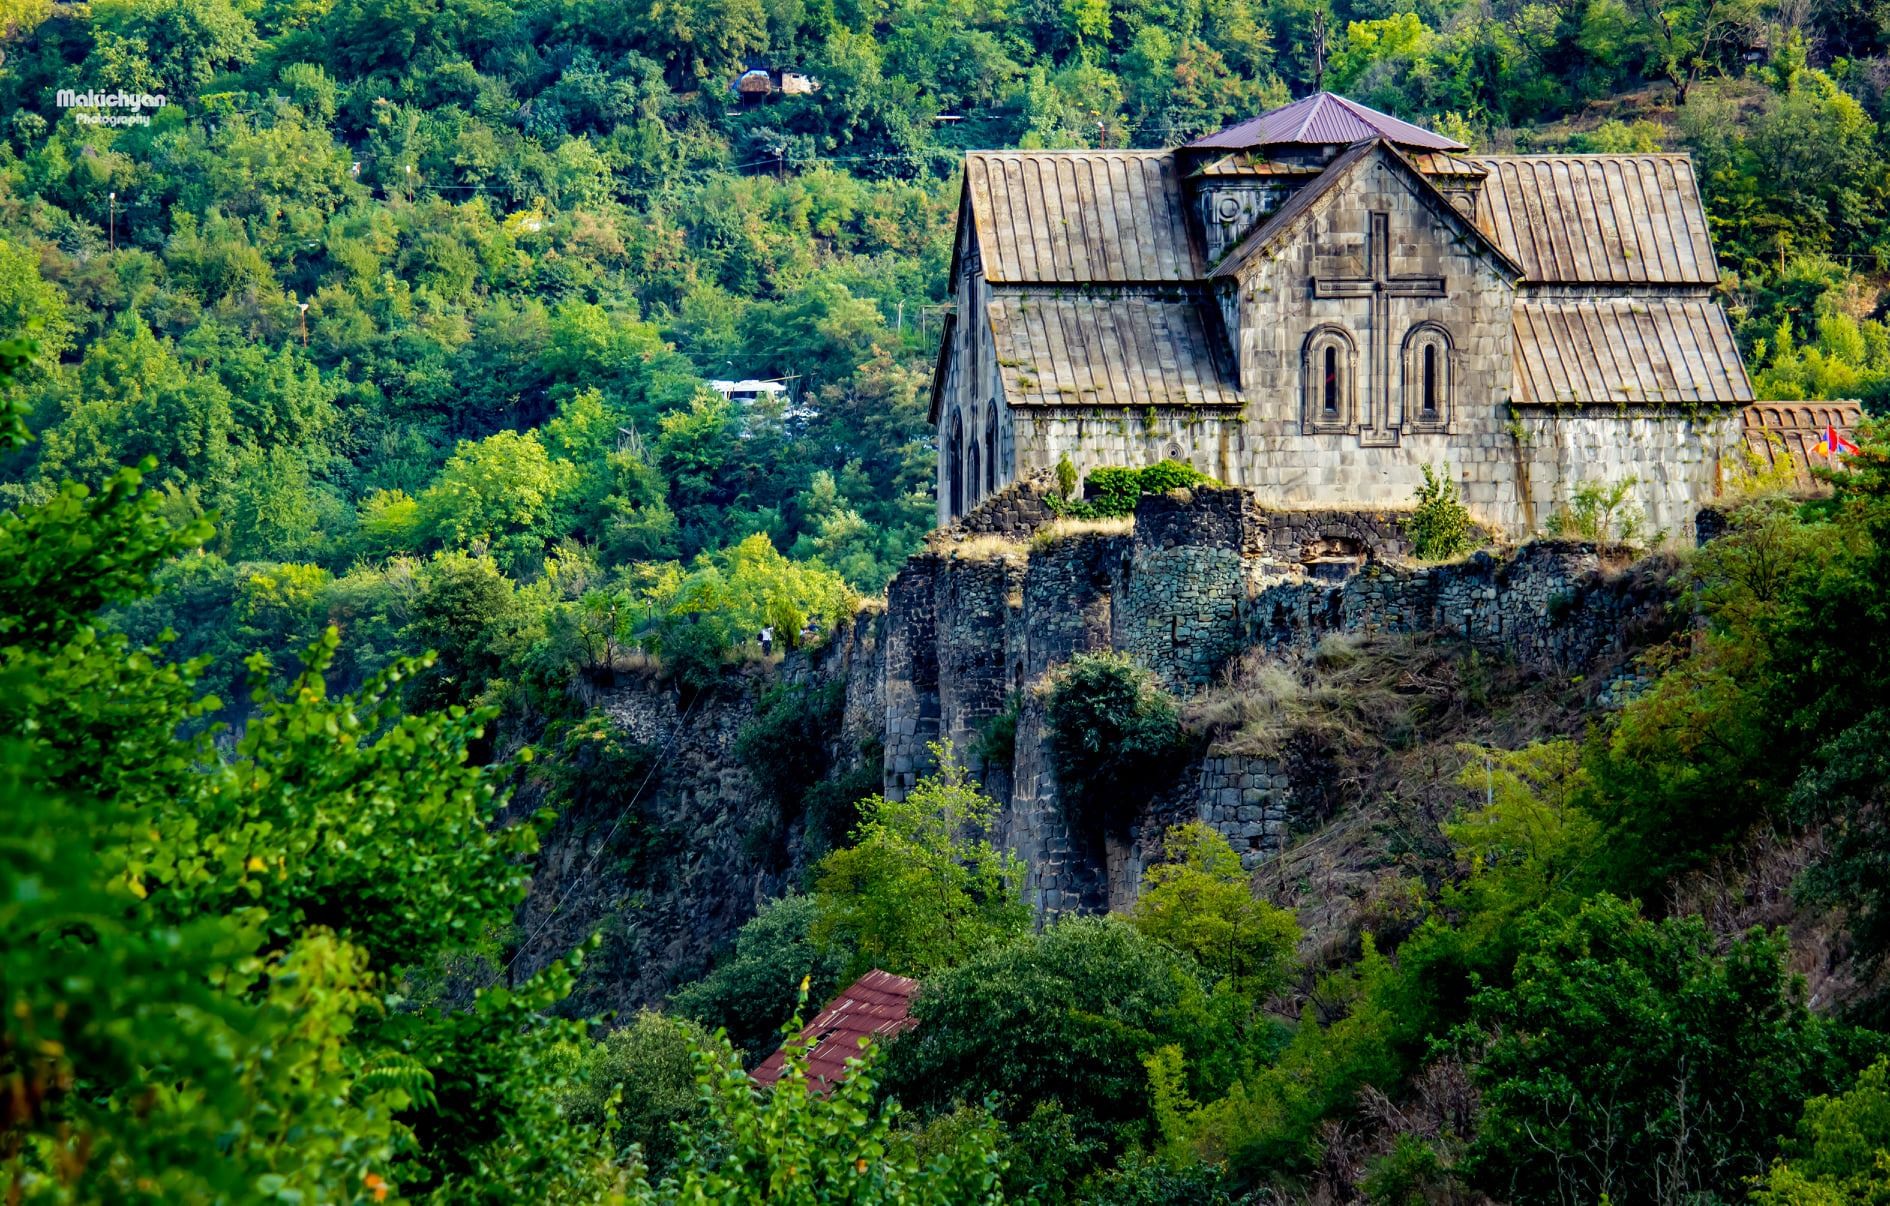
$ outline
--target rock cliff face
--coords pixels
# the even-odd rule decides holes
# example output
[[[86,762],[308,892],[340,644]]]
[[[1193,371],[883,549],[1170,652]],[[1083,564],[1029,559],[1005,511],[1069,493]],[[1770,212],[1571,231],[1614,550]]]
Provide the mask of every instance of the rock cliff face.
[[[1132,524],[1061,532],[1028,504],[942,535],[893,579],[882,606],[869,608],[813,655],[794,654],[772,676],[845,691],[834,732],[810,733],[837,774],[872,750],[883,792],[897,798],[932,766],[931,744],[944,740],[969,753],[990,721],[1011,706],[1018,708],[1014,754],[1007,765],[970,764],[1003,807],[997,837],[1029,863],[1028,896],[1040,915],[1128,906],[1159,834],[1178,821],[1202,819],[1226,835],[1250,867],[1258,867],[1323,815],[1312,802],[1326,793],[1315,764],[1213,746],[1166,791],[1143,805],[1125,834],[1084,841],[1068,826],[1051,773],[1040,690],[1048,674],[1079,651],[1117,650],[1149,669],[1169,690],[1186,699],[1221,681],[1238,658],[1303,656],[1331,634],[1436,634],[1501,658],[1578,673],[1627,647],[1665,615],[1666,590],[1658,575],[1609,572],[1594,545],[1551,541],[1442,566],[1413,565],[1399,512],[1265,512],[1241,489],[1204,489],[1143,499]],[[520,930],[543,929],[539,962],[602,923],[610,936],[595,1004],[628,1006],[654,999],[691,972],[768,897],[793,887],[804,871],[796,818],[782,818],[734,749],[768,675],[749,673],[687,705],[670,688],[644,682],[603,693],[600,706],[625,733],[658,753],[650,786],[635,808],[644,832],[637,894],[572,888],[597,839],[578,826],[549,843]]]

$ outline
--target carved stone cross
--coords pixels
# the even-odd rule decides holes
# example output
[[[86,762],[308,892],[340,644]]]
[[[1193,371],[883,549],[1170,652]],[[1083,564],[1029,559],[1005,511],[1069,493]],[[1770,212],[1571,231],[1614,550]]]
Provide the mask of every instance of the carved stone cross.
[[[1370,298],[1370,365],[1366,388],[1360,391],[1365,411],[1360,427],[1360,446],[1396,446],[1399,438],[1397,426],[1390,421],[1391,363],[1390,298],[1441,298],[1447,296],[1444,276],[1405,274],[1390,274],[1389,213],[1374,210],[1370,215],[1366,277],[1313,277],[1311,281],[1314,298]]]

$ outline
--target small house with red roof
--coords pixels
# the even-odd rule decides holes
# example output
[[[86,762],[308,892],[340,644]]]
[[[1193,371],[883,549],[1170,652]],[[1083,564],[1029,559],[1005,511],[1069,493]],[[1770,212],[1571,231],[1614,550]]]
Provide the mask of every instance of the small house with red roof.
[[[910,1016],[910,1004],[919,987],[918,981],[874,969],[843,990],[799,1033],[802,1040],[811,1043],[807,1059],[808,1084],[815,1093],[824,1093],[846,1079],[846,1060],[860,1056],[862,1038],[878,1043],[916,1027],[918,1021]],[[777,1049],[751,1075],[762,1086],[773,1086],[785,1069],[786,1049]]]

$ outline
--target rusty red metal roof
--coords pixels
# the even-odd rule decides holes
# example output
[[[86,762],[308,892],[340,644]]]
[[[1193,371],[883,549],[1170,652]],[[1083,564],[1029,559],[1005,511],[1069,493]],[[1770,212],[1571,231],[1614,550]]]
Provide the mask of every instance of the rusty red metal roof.
[[[823,1093],[847,1078],[846,1060],[861,1055],[860,1040],[866,1038],[881,1042],[918,1025],[909,1015],[910,1004],[919,986],[918,981],[874,969],[842,991],[800,1032],[801,1039],[814,1041],[807,1060],[808,1083],[815,1093]],[[784,1072],[785,1051],[779,1048],[751,1073],[756,1082],[765,1086],[774,1084]]]
[[[1403,148],[1440,151],[1466,151],[1465,145],[1338,95],[1321,92],[1226,128],[1188,144],[1189,149],[1240,149],[1264,146],[1303,145],[1346,145],[1365,139],[1381,137]]]

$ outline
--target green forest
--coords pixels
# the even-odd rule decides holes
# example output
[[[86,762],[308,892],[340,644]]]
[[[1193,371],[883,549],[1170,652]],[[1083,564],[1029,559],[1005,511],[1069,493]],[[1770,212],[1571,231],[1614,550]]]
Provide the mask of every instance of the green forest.
[[[609,779],[648,770],[574,688],[648,675],[692,696],[747,689],[773,665],[752,638],[819,643],[878,594],[934,523],[928,403],[964,149],[1172,145],[1324,88],[1496,151],[1686,151],[1694,157],[1735,326],[1761,399],[1890,399],[1890,2],[1721,0],[695,0],[0,0],[0,1182],[7,1202],[1639,1203],[1890,1204],[1890,442],[1868,423],[1848,472],[1810,501],[1752,490],[1717,541],[1664,562],[1690,621],[1649,655],[1647,689],[1563,739],[1463,747],[1437,789],[1462,807],[1407,836],[1404,874],[1352,941],[1311,945],[1293,912],[1255,896],[1234,852],[1205,827],[1174,831],[1131,913],[1035,926],[970,762],[1015,741],[1014,713],[896,802],[798,746],[835,705],[784,683],[767,689],[742,743],[759,782],[806,813],[806,872],[656,1011],[593,1017],[571,1001],[598,937],[523,975],[517,918],[541,839]],[[1066,795],[1153,789],[1197,721],[1126,661],[1079,658],[1051,686],[1051,747]],[[872,967],[923,979],[918,1031],[870,1052],[839,1092],[812,1092],[793,1043],[784,1080],[760,1093],[745,1073],[849,979]],[[161,95],[146,121],[96,125],[55,99],[62,89]],[[752,64],[806,74],[819,89],[743,104],[731,85]],[[1450,653],[1465,691],[1500,691],[1499,671]],[[1757,893],[1796,920],[1756,924],[1725,902]],[[731,401],[710,380],[779,380],[785,392]]]

